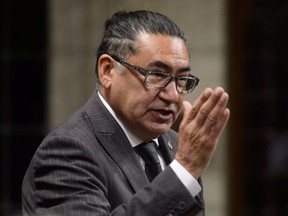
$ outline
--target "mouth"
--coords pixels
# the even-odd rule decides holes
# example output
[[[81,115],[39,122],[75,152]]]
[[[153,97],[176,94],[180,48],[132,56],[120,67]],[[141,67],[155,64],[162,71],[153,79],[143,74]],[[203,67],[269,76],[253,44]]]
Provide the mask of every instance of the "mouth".
[[[158,121],[162,122],[166,122],[174,119],[175,115],[175,112],[173,110],[157,109],[151,111],[154,118]]]
[[[163,115],[174,115],[175,114],[174,111],[168,110],[155,110],[158,112]]]

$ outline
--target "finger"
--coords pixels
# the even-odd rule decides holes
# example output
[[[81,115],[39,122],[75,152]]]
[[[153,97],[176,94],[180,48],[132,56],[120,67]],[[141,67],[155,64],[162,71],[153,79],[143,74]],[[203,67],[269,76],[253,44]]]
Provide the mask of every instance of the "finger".
[[[229,119],[230,115],[230,110],[227,108],[225,108],[221,114],[220,117],[214,127],[212,128],[209,139],[210,141],[210,143],[216,143],[221,135]]]
[[[224,92],[219,99],[205,120],[204,127],[205,125],[208,129],[213,126],[217,122],[219,118],[226,106],[228,101],[228,94],[225,92]]]
[[[213,91],[211,88],[206,88],[202,93],[196,100],[193,104],[192,109],[190,111],[189,115],[187,115],[187,121],[189,122],[194,119],[197,115],[200,109],[204,103],[208,100],[211,95],[212,95]]]
[[[222,96],[224,92],[224,89],[220,87],[219,87],[215,89],[213,93],[209,98],[202,106],[198,112],[197,115],[196,121],[198,126],[202,126],[211,112],[214,108]],[[212,117],[211,115],[210,117]]]
[[[183,114],[183,118],[184,120],[189,119],[190,115],[190,114],[192,110],[193,109],[191,104],[187,101],[185,101],[182,103],[184,111]]]
[[[179,128],[184,127],[182,126],[189,124],[187,123],[191,122],[190,117],[189,117],[192,110],[192,105],[187,101],[183,101],[182,105],[183,107],[183,117],[181,122],[179,126]]]

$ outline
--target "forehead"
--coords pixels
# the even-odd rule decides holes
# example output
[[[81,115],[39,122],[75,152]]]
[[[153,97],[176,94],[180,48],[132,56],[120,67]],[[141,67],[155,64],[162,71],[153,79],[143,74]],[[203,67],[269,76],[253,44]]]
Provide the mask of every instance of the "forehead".
[[[152,60],[163,60],[168,59],[166,60],[176,61],[189,62],[189,53],[186,44],[181,38],[170,36],[164,35],[160,35],[143,33],[138,36],[137,43],[137,55],[141,55],[141,58],[146,58]]]

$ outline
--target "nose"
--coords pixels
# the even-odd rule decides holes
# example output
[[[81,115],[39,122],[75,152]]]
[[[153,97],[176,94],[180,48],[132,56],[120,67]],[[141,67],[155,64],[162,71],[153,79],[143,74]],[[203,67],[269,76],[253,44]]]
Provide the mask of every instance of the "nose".
[[[171,80],[165,88],[161,89],[159,93],[159,97],[166,101],[170,102],[171,103],[177,103],[179,100],[180,93],[177,91],[176,86],[176,82],[173,80]]]

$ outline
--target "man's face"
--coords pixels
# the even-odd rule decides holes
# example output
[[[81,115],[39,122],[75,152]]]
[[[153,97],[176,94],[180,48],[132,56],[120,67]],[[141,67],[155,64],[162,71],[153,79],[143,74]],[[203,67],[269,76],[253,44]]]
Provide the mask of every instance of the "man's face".
[[[144,140],[149,140],[157,137],[164,133],[168,130],[179,115],[184,98],[184,94],[177,91],[175,81],[171,81],[164,89],[158,89],[150,88],[144,84],[144,76],[132,69],[125,68],[124,74],[114,73],[111,80],[111,85],[109,89],[109,95],[106,99],[116,114],[136,136]],[[189,66],[189,55],[184,42],[180,38],[160,35],[143,34],[139,36],[137,54],[130,55],[125,62],[139,66],[147,70],[155,70],[169,73],[173,76],[183,75],[188,74],[187,69]]]

